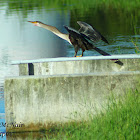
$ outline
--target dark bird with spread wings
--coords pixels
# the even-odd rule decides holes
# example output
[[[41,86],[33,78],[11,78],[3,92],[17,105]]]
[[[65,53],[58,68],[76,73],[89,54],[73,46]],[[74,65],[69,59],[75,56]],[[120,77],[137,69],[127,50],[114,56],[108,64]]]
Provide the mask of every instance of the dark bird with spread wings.
[[[32,23],[36,26],[44,28],[52,32],[61,38],[67,41],[72,45],[74,46],[75,52],[74,57],[77,57],[77,51],[78,53],[79,49],[82,49],[82,53],[81,55],[82,57],[85,50],[89,50],[93,49],[95,50],[102,55],[107,56],[111,56],[110,54],[94,46],[93,43],[97,41],[102,40],[108,44],[109,44],[107,40],[102,36],[100,32],[99,32],[94,28],[90,25],[84,22],[79,21],[77,22],[80,26],[80,27],[79,31],[76,30],[70,27],[66,26],[64,26],[69,33],[70,34],[65,34],[59,31],[56,27],[49,25],[43,23],[39,21],[28,21],[28,22]],[[120,65],[124,65],[123,64],[120,60],[116,59],[114,59],[112,60],[116,63]]]

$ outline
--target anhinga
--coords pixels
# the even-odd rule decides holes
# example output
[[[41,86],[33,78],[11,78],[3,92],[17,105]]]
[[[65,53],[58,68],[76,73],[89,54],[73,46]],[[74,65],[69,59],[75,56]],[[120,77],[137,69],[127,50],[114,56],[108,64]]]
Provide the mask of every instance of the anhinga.
[[[59,31],[56,27],[49,25],[43,23],[39,21],[27,21],[31,23],[32,23],[36,26],[44,28],[52,32],[61,38],[67,41],[72,45],[74,46],[75,52],[74,57],[76,57],[79,49],[82,49],[82,55],[80,56],[83,56],[84,51],[87,50],[93,49],[97,51],[99,53],[105,56],[111,56],[111,55],[98,48],[93,45],[93,43],[97,41],[102,40],[107,43],[109,44],[107,40],[102,36],[100,32],[99,32],[94,28],[90,25],[84,22],[79,21],[77,22],[80,26],[80,27],[79,31],[76,30],[70,27],[66,26],[64,26],[69,33],[70,34],[65,34]],[[120,60],[116,59],[111,59],[115,61],[115,63],[120,64],[118,65],[123,65],[123,64]]]

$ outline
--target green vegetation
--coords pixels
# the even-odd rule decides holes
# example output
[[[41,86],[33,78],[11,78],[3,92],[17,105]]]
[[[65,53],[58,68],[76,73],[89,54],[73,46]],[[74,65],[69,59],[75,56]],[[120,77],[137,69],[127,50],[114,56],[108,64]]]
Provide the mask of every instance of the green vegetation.
[[[101,1],[95,0],[75,0],[77,1],[73,0],[46,0],[23,0],[25,1],[19,0],[11,0],[13,1],[5,0],[6,1],[0,0],[0,3],[4,3],[6,2],[8,4],[9,8],[13,9],[24,8],[25,10],[30,9],[42,7],[42,6],[48,8],[55,8],[53,7],[60,8],[65,7],[76,8],[87,8],[92,6],[96,7],[100,7],[100,5],[104,5],[104,7],[113,8],[113,7],[118,9],[118,7],[121,8],[127,8],[128,11],[134,9],[139,8],[140,4],[140,1],[138,0],[120,0],[99,0]]]
[[[97,8],[104,7],[104,12],[107,9],[118,9],[118,13],[121,10],[125,11],[129,11],[136,10],[140,13],[140,11],[138,10],[140,6],[140,1],[138,0],[119,0],[99,0],[101,1],[95,0],[75,0],[77,1],[73,0],[46,0],[23,0],[25,1],[19,0],[11,0],[13,1],[7,0],[0,0],[1,6],[3,3],[7,3],[9,11],[10,9],[18,11],[21,9],[23,10],[24,9],[25,11],[37,9],[42,9],[43,7],[47,9],[54,8],[56,8],[60,10],[63,9],[67,9],[71,10],[76,9],[84,9],[81,12],[84,10],[85,11],[92,7],[96,8],[94,9],[96,10]]]
[[[79,28],[79,26],[75,23],[79,20],[84,21],[90,24],[92,24],[103,34],[105,33],[104,32],[108,35],[113,37],[114,33],[116,37],[116,32],[117,30],[117,34],[122,34],[126,35],[135,34],[138,30],[137,26],[139,22],[140,16],[140,11],[139,9],[140,5],[140,1],[138,0],[91,0],[52,0],[23,0],[25,1],[19,0],[11,0],[13,1],[7,0],[0,0],[0,6],[5,5],[3,4],[7,5],[7,10],[6,15],[11,15],[12,13],[17,14],[21,17],[22,14],[23,18],[27,18],[29,13],[35,12],[34,11],[34,10],[40,13],[41,10],[44,9],[47,11],[53,10],[58,11],[61,13],[62,11],[67,13],[69,10],[71,18],[70,25],[75,28]],[[102,23],[100,22],[103,21]]]
[[[130,91],[126,94],[122,96],[118,99],[117,100],[112,96],[109,100],[107,106],[107,108],[102,112],[93,117],[89,122],[71,123],[68,124],[63,126],[58,126],[58,128],[54,127],[55,128],[50,129],[50,134],[54,134],[51,138],[50,135],[47,135],[48,139],[59,139],[64,140],[62,139],[79,140],[92,140],[90,139],[97,140],[139,140],[140,138],[140,91],[139,93],[137,89],[136,91]]]

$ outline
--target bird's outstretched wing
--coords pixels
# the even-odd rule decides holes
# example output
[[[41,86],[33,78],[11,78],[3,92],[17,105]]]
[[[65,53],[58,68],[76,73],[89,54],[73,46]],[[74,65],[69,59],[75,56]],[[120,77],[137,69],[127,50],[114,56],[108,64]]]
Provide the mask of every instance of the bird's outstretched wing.
[[[77,45],[77,42],[80,48],[84,47],[85,50],[92,49],[96,50],[97,52],[104,56],[112,56],[110,54],[96,47],[92,44],[91,45],[89,41],[88,43],[88,39],[87,41],[84,36],[85,36],[87,35],[82,36],[84,35],[80,32],[70,27],[66,26],[64,26],[69,33],[71,37],[72,35],[72,37],[74,41],[71,40],[72,43],[75,47],[75,42]],[[119,60],[117,59],[113,59],[111,60],[118,64],[122,66],[124,64]]]
[[[101,35],[102,34],[90,25],[86,23],[81,21],[77,21],[77,22],[80,26],[79,32],[85,36],[86,37],[88,37],[86,38],[94,42],[101,40],[102,40],[108,44],[109,44],[109,43],[105,37]]]
[[[71,27],[69,27],[65,25],[64,24],[65,29],[70,33],[77,34],[79,36],[80,36],[80,32],[76,30]]]

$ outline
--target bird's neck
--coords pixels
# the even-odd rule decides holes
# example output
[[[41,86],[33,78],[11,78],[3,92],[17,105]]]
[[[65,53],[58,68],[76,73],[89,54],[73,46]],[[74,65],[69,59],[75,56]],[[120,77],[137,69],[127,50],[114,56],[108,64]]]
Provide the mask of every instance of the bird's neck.
[[[69,37],[69,34],[65,34],[59,31],[56,27],[49,25],[45,24],[41,24],[40,27],[44,28],[52,32],[61,38],[67,41],[71,44]]]

